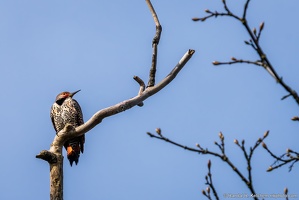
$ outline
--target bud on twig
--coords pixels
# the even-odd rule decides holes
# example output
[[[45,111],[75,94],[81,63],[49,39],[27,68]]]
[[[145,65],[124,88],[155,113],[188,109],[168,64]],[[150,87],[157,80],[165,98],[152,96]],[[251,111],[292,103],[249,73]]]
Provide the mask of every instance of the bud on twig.
[[[256,28],[254,28],[253,31],[254,35],[256,35]]]
[[[208,169],[210,169],[211,165],[211,161],[209,159],[208,161],[208,165],[207,163]]]
[[[284,190],[284,194],[287,195],[288,193],[288,188],[285,188]]]
[[[268,136],[269,132],[269,130],[267,130],[264,134],[264,136],[262,137],[266,138]]]
[[[214,65],[218,65],[221,64],[217,61],[213,61],[212,64]]]
[[[192,18],[193,21],[198,21],[202,19],[199,18]]]
[[[264,27],[264,22],[262,22],[259,27],[260,31],[262,31]]]
[[[286,151],[288,153],[292,153],[293,151],[292,150],[288,148]]]
[[[238,145],[239,145],[239,143],[237,139],[234,139],[234,143]]]
[[[210,188],[209,185],[206,189],[207,193],[210,194]]]
[[[222,142],[224,140],[224,136],[223,136],[222,132],[219,132],[219,137]]]
[[[263,148],[267,149],[267,146],[263,141],[262,146]]]
[[[269,172],[273,170],[274,169],[270,166],[267,170],[267,172]]]
[[[291,120],[295,121],[299,121],[299,117],[297,116],[293,116],[295,117],[291,118]]]
[[[156,130],[155,130],[157,134],[161,136],[161,129],[160,128],[156,128]]]
[[[231,60],[236,61],[237,59],[235,57],[231,57]]]
[[[202,190],[202,194],[206,196],[206,194],[205,190]]]
[[[212,12],[208,9],[205,9],[206,14],[207,13],[211,13]]]

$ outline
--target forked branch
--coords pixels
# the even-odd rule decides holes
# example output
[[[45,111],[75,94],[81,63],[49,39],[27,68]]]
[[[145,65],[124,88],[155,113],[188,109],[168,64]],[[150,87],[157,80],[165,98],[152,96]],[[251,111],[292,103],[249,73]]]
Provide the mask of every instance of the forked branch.
[[[247,14],[250,2],[250,0],[245,0],[244,7],[242,16],[239,16],[231,12],[226,2],[226,0],[222,0],[224,11],[219,12],[217,11],[213,12],[208,9],[204,10],[208,15],[201,18],[193,18],[192,21],[200,21],[204,22],[208,19],[215,17],[215,18],[224,16],[229,17],[238,21],[242,24],[251,39],[245,41],[245,44],[253,48],[256,53],[260,56],[258,61],[252,61],[241,59],[226,62],[214,61],[213,64],[216,65],[225,65],[230,64],[243,63],[252,64],[258,66],[262,66],[275,80],[278,83],[286,90],[288,94],[283,97],[282,100],[292,95],[298,106],[299,104],[299,97],[296,91],[289,86],[285,83],[281,76],[279,76],[274,67],[270,62],[264,51],[260,45],[260,37],[265,25],[264,22],[260,23],[258,30],[255,28],[250,28],[247,19]]]
[[[260,23],[259,28],[251,28],[248,23],[247,18],[247,14],[250,2],[250,0],[246,0],[244,4],[243,15],[239,16],[231,12],[225,0],[221,0],[225,11],[217,12],[219,11],[211,12],[210,10],[206,9],[207,16],[200,18],[193,18],[193,21],[204,21],[213,17],[226,16],[236,20],[240,22],[245,29],[249,36],[249,40],[244,41],[246,45],[251,47],[255,51],[259,57],[258,61],[252,60],[237,59],[233,56],[230,61],[223,62],[217,61],[212,62],[215,66],[224,65],[229,65],[234,64],[245,63],[253,65],[262,67],[273,77],[275,81],[279,84],[286,90],[287,94],[280,99],[283,100],[291,96],[294,98],[295,102],[299,105],[299,97],[296,91],[291,88],[283,79],[276,71],[276,70],[266,55],[260,44],[260,40],[262,31],[264,30],[265,24],[264,22]],[[291,170],[296,162],[298,162],[299,158],[299,153],[294,151],[285,153],[280,156],[276,155],[269,150],[264,143],[264,147],[267,151],[276,161],[271,165],[267,171],[271,171],[287,164],[291,163],[289,170]],[[294,121],[299,121],[299,117],[297,115],[291,119]]]
[[[234,142],[240,149],[243,153],[247,164],[247,175],[242,173],[237,167],[229,158],[225,151],[225,140],[224,136],[220,131],[219,136],[220,142],[213,142],[219,148],[220,152],[216,152],[208,150],[208,148],[204,148],[197,144],[196,143],[196,148],[189,147],[178,143],[164,136],[160,128],[156,128],[156,134],[154,134],[147,132],[148,135],[153,138],[165,141],[166,142],[189,151],[205,155],[211,155],[221,159],[224,162],[236,173],[245,184],[250,191],[251,194],[256,194],[254,188],[252,174],[252,158],[255,151],[263,142],[269,134],[269,131],[266,131],[263,136],[257,140],[253,147],[249,147],[249,152],[245,147],[245,140],[242,140],[241,144],[235,138]],[[208,162],[208,166],[209,172],[205,179],[206,179],[206,183],[209,187],[205,190],[202,191],[203,195],[210,199],[211,199],[210,190],[211,188],[216,199],[219,199],[217,192],[213,184],[212,179],[210,168],[211,166],[211,162]],[[253,197],[253,199],[258,199],[257,197]]]
[[[264,142],[262,145],[266,151],[276,160],[270,166],[267,170],[267,172],[271,172],[271,171],[281,167],[285,165],[290,163],[289,170],[290,171],[291,171],[295,163],[299,161],[299,153],[294,151],[290,149],[287,149],[285,154],[284,152],[281,156],[279,156],[275,155],[267,146]]]
[[[68,140],[72,138],[77,137],[86,133],[97,125],[102,122],[103,119],[116,114],[120,113],[133,107],[137,105],[142,107],[143,101],[160,91],[174,79],[180,71],[185,65],[195,52],[194,50],[188,50],[169,74],[155,86],[155,78],[157,62],[157,47],[159,42],[162,29],[160,24],[156,13],[150,1],[151,0],[145,0],[153,17],[154,21],[156,25],[156,34],[153,40],[152,47],[153,45],[153,54],[148,85],[149,86],[145,87],[144,81],[137,76],[133,77],[135,81],[139,84],[139,90],[136,96],[130,99],[124,101],[117,104],[101,110],[95,113],[87,122],[80,126],[76,128],[69,124],[66,125],[63,130],[62,130],[56,134],[49,150],[43,150],[35,157],[47,161],[50,165],[50,200],[63,200],[63,164],[62,147],[64,143]]]

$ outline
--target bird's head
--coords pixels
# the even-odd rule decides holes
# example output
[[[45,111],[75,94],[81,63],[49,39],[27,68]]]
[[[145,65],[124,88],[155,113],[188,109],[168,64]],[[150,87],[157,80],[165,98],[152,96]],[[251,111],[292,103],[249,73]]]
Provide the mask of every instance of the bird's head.
[[[72,93],[66,91],[61,93],[57,95],[55,102],[60,105],[64,102],[64,100],[68,98],[68,97],[72,97],[81,90],[78,90]]]

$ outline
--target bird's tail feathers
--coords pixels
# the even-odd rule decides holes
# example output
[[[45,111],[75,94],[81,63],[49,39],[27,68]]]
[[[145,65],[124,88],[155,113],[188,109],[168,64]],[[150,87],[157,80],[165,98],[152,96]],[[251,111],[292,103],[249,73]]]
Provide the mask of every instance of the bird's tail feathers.
[[[72,165],[74,161],[76,165],[78,164],[80,155],[80,147],[79,142],[74,142],[72,143],[70,142],[67,147],[66,150],[67,148],[67,157],[69,161],[71,166],[72,166]]]

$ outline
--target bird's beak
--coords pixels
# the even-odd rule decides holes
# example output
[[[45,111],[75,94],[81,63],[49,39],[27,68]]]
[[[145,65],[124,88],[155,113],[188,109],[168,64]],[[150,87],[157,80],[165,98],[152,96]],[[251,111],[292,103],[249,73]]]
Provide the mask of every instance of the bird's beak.
[[[72,97],[77,93],[82,90],[78,90],[74,92],[69,95],[71,97]]]

